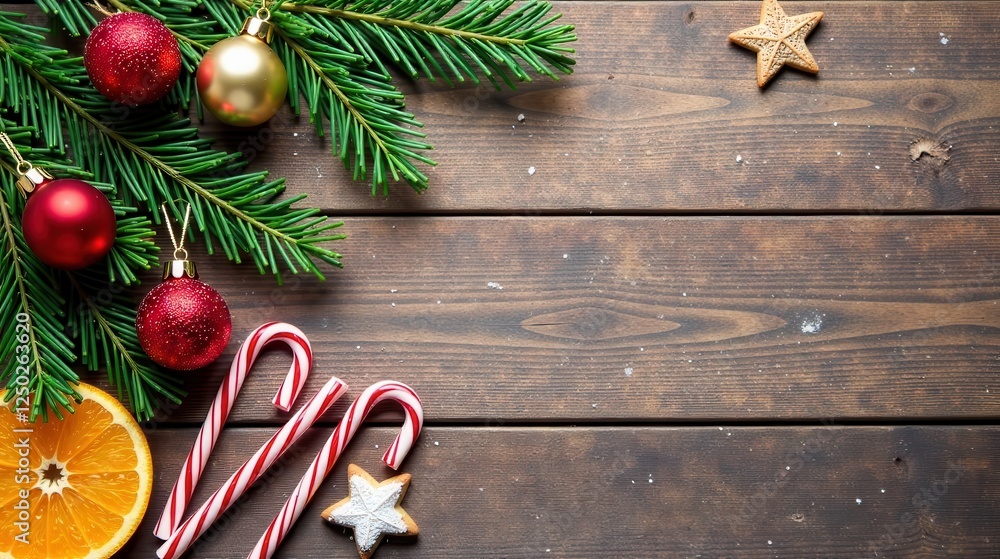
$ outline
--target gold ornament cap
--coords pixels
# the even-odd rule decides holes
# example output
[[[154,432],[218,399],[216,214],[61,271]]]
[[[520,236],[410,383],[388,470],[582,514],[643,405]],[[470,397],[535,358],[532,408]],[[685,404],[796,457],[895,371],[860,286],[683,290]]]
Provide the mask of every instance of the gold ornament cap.
[[[194,261],[184,260],[173,260],[164,265],[163,279],[177,279],[185,277],[193,279],[197,279],[198,275]]]
[[[273,26],[270,22],[270,11],[265,8],[258,9],[255,15],[246,19],[241,29],[240,34],[251,35],[269,44],[272,39],[274,30]]]
[[[12,140],[6,133],[0,132],[0,143],[9,151],[16,161],[17,164],[16,169],[18,176],[16,184],[23,196],[27,196],[35,190],[35,188],[43,183],[53,179],[53,178],[45,169],[34,166],[31,162],[24,159],[15,146]]]

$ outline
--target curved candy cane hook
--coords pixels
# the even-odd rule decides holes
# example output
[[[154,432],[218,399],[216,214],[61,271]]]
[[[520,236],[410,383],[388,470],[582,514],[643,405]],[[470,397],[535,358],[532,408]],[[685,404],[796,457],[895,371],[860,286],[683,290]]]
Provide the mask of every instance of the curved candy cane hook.
[[[383,381],[370,386],[353,403],[284,505],[247,559],[270,559],[292,526],[297,520],[333,467],[365,419],[376,405],[385,400],[391,400],[400,404],[406,413],[401,431],[383,457],[383,461],[393,469],[398,468],[412,447],[420,432],[423,422],[423,410],[418,396],[408,385],[392,381]]]
[[[299,329],[289,324],[274,322],[269,322],[255,329],[241,346],[226,378],[209,410],[208,415],[182,468],[181,473],[169,496],[164,510],[154,530],[154,535],[161,539],[168,539],[176,530],[198,483],[239,392],[255,360],[265,346],[276,341],[284,342],[292,349],[293,361],[288,373],[272,402],[279,410],[288,411],[302,390],[312,366],[313,356],[309,341]]]

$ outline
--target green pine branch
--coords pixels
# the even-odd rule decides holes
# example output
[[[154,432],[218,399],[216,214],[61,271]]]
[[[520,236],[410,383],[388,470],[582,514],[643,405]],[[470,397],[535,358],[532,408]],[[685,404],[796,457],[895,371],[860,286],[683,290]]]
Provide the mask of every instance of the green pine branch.
[[[176,218],[183,214],[183,201],[191,205],[196,229],[203,233],[210,254],[218,245],[229,259],[240,263],[248,255],[261,273],[269,272],[280,278],[282,269],[297,273],[302,269],[323,278],[318,262],[340,267],[340,255],[324,246],[327,242],[341,239],[345,236],[330,232],[343,224],[326,220],[318,209],[293,207],[305,194],[277,200],[286,187],[283,179],[268,181],[266,172],[245,173],[246,161],[242,156],[212,149],[209,141],[199,137],[189,120],[153,107],[132,109],[108,102],[89,83],[80,58],[42,44],[44,30],[23,25],[17,26],[0,14],[0,26],[17,30],[0,38],[0,62],[9,73],[0,96],[26,125],[36,125],[45,144],[61,151],[68,145],[77,164],[90,170],[97,180],[120,183],[125,204],[143,206],[159,221],[158,204],[167,202]]]
[[[68,285],[70,307],[69,328],[79,341],[81,361],[89,371],[97,371],[103,366],[107,368],[110,383],[117,391],[120,399],[134,411],[140,421],[151,420],[164,398],[179,405],[184,394],[178,376],[163,371],[154,365],[142,349],[135,330],[136,308],[135,301],[111,281],[106,274],[92,269],[65,274]]]
[[[423,140],[422,125],[406,108],[402,94],[393,86],[389,66],[397,68],[412,78],[442,79],[450,84],[486,79],[498,89],[531,79],[531,71],[557,80],[558,73],[571,74],[575,62],[569,44],[577,39],[572,25],[557,24],[560,14],[551,15],[552,5],[546,0],[531,0],[513,9],[515,0],[314,0],[310,2],[268,2],[278,33],[272,45],[285,64],[289,82],[289,103],[294,113],[299,114],[302,96],[317,135],[331,134],[331,148],[357,180],[370,179],[373,194],[388,194],[389,182],[403,180],[420,193],[428,187],[428,178],[420,166],[436,164],[424,153],[433,147]],[[155,0],[105,0],[113,9],[140,11],[158,18],[179,37],[187,68],[180,78],[178,99],[185,105],[194,90],[194,71],[205,47],[238,32],[244,18],[261,6],[253,0],[193,0],[185,2],[166,2]],[[58,16],[70,31],[77,34],[92,27],[94,19],[83,4],[88,0],[35,0],[48,13]]]
[[[183,394],[177,381],[159,370],[141,350],[135,332],[135,305],[125,288],[137,281],[136,271],[149,269],[157,265],[151,222],[146,218],[134,215],[137,208],[124,207],[116,198],[111,200],[117,216],[116,241],[103,266],[56,276],[54,271],[41,263],[27,247],[20,231],[24,201],[13,181],[18,175],[6,153],[0,155],[0,180],[3,186],[3,202],[0,206],[3,253],[0,259],[0,292],[4,297],[0,309],[0,320],[9,325],[0,336],[0,380],[6,387],[5,400],[16,400],[20,372],[27,375],[31,406],[28,415],[33,419],[40,415],[47,421],[50,412],[60,418],[65,411],[73,412],[73,400],[80,398],[74,386],[81,380],[72,367],[78,357],[89,371],[107,368],[109,379],[121,398],[141,420],[149,419],[166,400],[178,401]],[[24,157],[58,177],[76,177],[88,180],[106,194],[115,194],[111,185],[94,182],[89,174],[71,165],[52,150],[33,148],[29,143],[35,131],[0,119],[0,129],[8,133]],[[18,322],[18,315],[29,319]]]
[[[3,247],[0,253],[0,290],[4,295],[0,305],[0,362],[3,366],[0,378],[6,388],[4,400],[15,402],[14,408],[27,408],[32,421],[40,414],[46,421],[50,410],[61,419],[64,411],[73,411],[71,398],[79,401],[81,397],[73,387],[80,379],[70,366],[75,357],[72,340],[65,334],[63,323],[65,300],[56,289],[52,270],[40,262],[29,250],[21,233],[20,222],[14,217],[19,215],[23,205],[14,181],[14,169],[7,162],[0,162],[0,170],[3,199],[0,208]],[[19,380],[27,378],[29,402],[18,401]]]

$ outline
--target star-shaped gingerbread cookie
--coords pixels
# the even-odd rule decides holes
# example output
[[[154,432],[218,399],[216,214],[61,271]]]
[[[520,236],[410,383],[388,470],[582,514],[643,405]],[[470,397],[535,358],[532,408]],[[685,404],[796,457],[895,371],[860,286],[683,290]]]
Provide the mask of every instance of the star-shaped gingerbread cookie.
[[[746,48],[757,52],[757,83],[762,88],[785,65],[817,74],[820,68],[806,46],[806,38],[825,15],[821,12],[814,12],[788,17],[776,0],[763,0],[759,24],[730,34],[729,40]]]
[[[352,528],[359,555],[363,559],[369,559],[386,535],[413,536],[418,534],[418,526],[400,505],[411,480],[410,474],[401,474],[379,483],[363,469],[353,463],[348,466],[349,496],[328,508],[321,515],[334,524]]]

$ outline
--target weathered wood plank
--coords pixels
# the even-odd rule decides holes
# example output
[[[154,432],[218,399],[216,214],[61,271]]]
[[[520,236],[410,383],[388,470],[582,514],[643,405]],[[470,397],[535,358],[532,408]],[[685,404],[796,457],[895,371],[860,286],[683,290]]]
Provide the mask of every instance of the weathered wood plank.
[[[265,128],[246,130],[206,124],[206,133],[221,137],[223,146],[248,152],[257,167],[289,178],[293,192],[312,192],[314,204],[333,211],[432,213],[455,212],[528,213],[540,211],[716,212],[829,211],[863,212],[992,209],[1000,208],[1000,194],[995,187],[1000,171],[994,148],[1000,140],[1000,98],[995,70],[1000,44],[993,40],[1000,4],[993,2],[787,2],[789,13],[821,9],[827,14],[809,42],[821,68],[818,78],[788,69],[763,93],[755,86],[753,53],[726,43],[727,34],[756,20],[756,2],[555,2],[579,31],[577,73],[556,83],[542,78],[515,91],[494,92],[486,87],[458,88],[399,80],[413,112],[426,123],[440,166],[429,171],[434,187],[421,197],[401,185],[389,200],[371,198],[365,183],[354,183],[305,120],[282,112]],[[953,146],[947,165],[933,159],[910,160],[910,144],[920,137]]]
[[[292,278],[282,288],[244,266],[227,266],[198,254],[203,277],[226,295],[234,314],[234,336],[227,354],[208,369],[190,376],[192,394],[173,420],[200,422],[242,337],[265,320],[284,320],[303,328],[314,344],[318,365],[308,390],[315,390],[329,374],[343,377],[357,393],[371,382],[391,377],[414,385],[427,402],[431,421],[583,421],[858,418],[994,418],[1000,416],[998,349],[1000,345],[1000,219],[993,217],[820,217],[814,218],[352,218],[346,227],[351,237],[339,247],[347,254],[345,271],[331,271],[329,282]],[[276,349],[250,378],[232,419],[240,421],[268,421],[278,417],[268,404],[287,367],[287,355]]]
[[[995,187],[1000,170],[993,148],[1000,139],[1000,97],[994,71],[1000,43],[986,40],[1000,16],[1000,4],[987,2],[927,2],[823,3],[826,16],[810,42],[822,69],[818,78],[789,70],[763,93],[754,84],[754,54],[727,44],[726,35],[755,21],[757,4],[742,2],[558,2],[557,6],[579,29],[578,73],[557,83],[542,79],[514,91],[494,92],[486,86],[459,89],[401,81],[412,111],[424,122],[440,166],[429,171],[433,190],[419,198],[401,186],[389,200],[371,199],[364,184],[353,184],[338,162],[319,156],[330,147],[315,139],[308,124],[281,114],[270,129],[250,133],[208,126],[207,131],[224,136],[229,146],[246,148],[275,135],[258,155],[257,164],[289,179],[294,190],[313,193],[315,203],[335,211],[436,213],[440,212],[627,211],[898,211],[995,209],[1000,199]],[[910,161],[910,144],[921,137],[951,145],[951,162]],[[818,8],[815,3],[788,3],[790,13]],[[950,39],[942,46],[939,32]]]
[[[381,558],[598,558],[619,557],[851,559],[873,557],[925,559],[942,557],[995,558],[1000,552],[997,528],[1000,524],[1000,431],[995,427],[817,427],[707,428],[506,428],[502,429],[428,428],[403,469],[415,477],[403,504],[422,529],[415,543],[384,543],[377,555]],[[305,559],[353,556],[353,542],[319,518],[320,510],[346,495],[345,466],[353,460],[381,478],[390,474],[378,461],[383,446],[392,440],[392,428],[364,429],[277,555]],[[244,558],[325,439],[328,429],[309,435],[308,443],[242,505],[241,511],[218,529],[190,558]],[[151,557],[157,544],[150,531],[195,431],[166,429],[151,434],[159,479],[147,519],[123,557]],[[198,495],[204,498],[271,433],[267,430],[239,429],[225,432]]]

